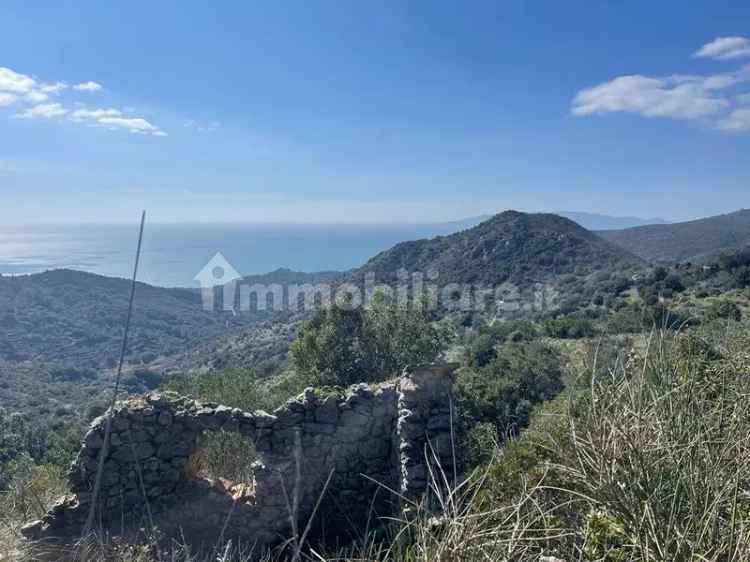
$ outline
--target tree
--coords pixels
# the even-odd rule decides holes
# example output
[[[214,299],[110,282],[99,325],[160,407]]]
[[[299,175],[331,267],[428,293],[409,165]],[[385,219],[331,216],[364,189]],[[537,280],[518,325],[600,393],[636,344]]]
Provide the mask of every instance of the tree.
[[[468,425],[485,422],[494,424],[501,435],[513,432],[527,424],[534,405],[553,397],[563,389],[563,376],[560,356],[554,349],[538,341],[518,343],[507,343],[499,349],[495,358],[485,366],[479,369],[465,369],[459,373],[457,387],[461,408],[467,418]]]
[[[466,348],[465,353],[466,361],[469,366],[476,369],[486,366],[490,361],[496,357],[496,352],[495,348],[496,342],[492,335],[484,333],[479,335],[472,340]]]
[[[409,309],[396,305],[380,294],[369,308],[363,310],[365,331],[367,338],[364,347],[368,356],[366,362],[376,376],[387,377],[398,374],[404,367],[432,362],[438,357],[446,341],[445,334],[430,322],[430,318],[423,307],[416,305]]]
[[[364,374],[368,369],[366,352],[364,348],[366,340],[363,314],[360,309],[349,309],[336,306],[317,311],[312,319],[302,324],[290,349],[292,360],[298,373],[302,376],[310,379],[310,383],[324,385],[350,384],[363,380]]]
[[[425,311],[418,307],[403,308],[381,296],[367,308],[356,308],[335,306],[318,310],[312,319],[302,324],[291,347],[291,357],[298,374],[314,385],[345,386],[359,382],[383,380],[397,374],[406,366],[434,361],[439,355],[445,341],[444,335],[430,321]]]

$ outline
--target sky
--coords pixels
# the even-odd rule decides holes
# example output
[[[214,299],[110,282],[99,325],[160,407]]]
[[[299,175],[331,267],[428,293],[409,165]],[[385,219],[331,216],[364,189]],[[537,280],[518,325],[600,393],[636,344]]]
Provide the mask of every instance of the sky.
[[[701,2],[671,1],[518,1],[324,0],[224,1],[160,0],[34,2],[3,0],[0,9],[0,220],[5,224],[44,222],[135,222],[144,206],[153,222],[433,222],[513,209],[528,211],[568,210],[682,220],[750,207],[750,4],[746,0]]]

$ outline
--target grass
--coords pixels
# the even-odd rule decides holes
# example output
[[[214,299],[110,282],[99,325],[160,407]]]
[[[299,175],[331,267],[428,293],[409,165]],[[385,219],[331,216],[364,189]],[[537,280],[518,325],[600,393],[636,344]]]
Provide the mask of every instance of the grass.
[[[342,549],[328,550],[318,545],[297,543],[300,561],[440,562],[546,562],[552,560],[602,562],[750,562],[750,335],[745,324],[723,323],[721,328],[687,333],[654,332],[645,344],[622,350],[599,346],[590,360],[581,359],[577,378],[564,393],[536,412],[528,429],[487,455],[491,458],[456,486],[447,486],[448,480],[433,462],[430,496],[401,516],[364,531],[360,539]],[[102,539],[94,542],[93,559],[124,562],[192,562],[251,560],[239,545],[219,545],[210,553],[196,553],[180,542],[158,542],[146,533],[125,543]],[[270,559],[289,560],[293,557],[288,550],[268,554]],[[0,554],[0,560],[9,559],[12,544]]]

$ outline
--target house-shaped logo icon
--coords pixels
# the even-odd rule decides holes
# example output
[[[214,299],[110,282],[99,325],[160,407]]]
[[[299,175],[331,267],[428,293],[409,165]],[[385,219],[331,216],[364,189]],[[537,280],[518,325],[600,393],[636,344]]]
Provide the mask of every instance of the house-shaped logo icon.
[[[223,298],[225,310],[234,310],[234,298],[236,281],[243,277],[228,261],[221,252],[217,252],[205,265],[201,270],[193,279],[200,284],[202,294],[203,306],[205,310],[213,310],[214,306],[214,287],[224,287],[224,293]]]

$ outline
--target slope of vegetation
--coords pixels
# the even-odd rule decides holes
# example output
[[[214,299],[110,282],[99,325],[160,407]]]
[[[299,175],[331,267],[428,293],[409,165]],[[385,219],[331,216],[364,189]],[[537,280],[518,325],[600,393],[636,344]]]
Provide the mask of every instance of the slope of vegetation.
[[[475,458],[475,468],[459,488],[447,489],[439,468],[435,467],[432,496],[416,508],[408,519],[381,522],[352,544],[337,548],[310,544],[303,547],[300,560],[375,560],[383,562],[512,560],[522,562],[554,561],[621,562],[696,560],[747,562],[750,539],[750,452],[747,436],[750,431],[750,363],[748,325],[731,320],[684,332],[652,331],[639,344],[625,340],[599,340],[577,357],[540,348],[541,342],[520,342],[497,352],[487,365],[498,364],[498,370],[482,373],[497,388],[515,388],[519,407],[527,399],[538,406],[519,424],[514,416],[503,422],[504,411],[486,409],[514,403],[514,395],[478,387],[463,393],[465,400],[479,400],[488,416],[471,417],[518,428],[499,439],[481,438],[482,422],[471,429],[486,455]],[[217,545],[211,552],[199,553],[180,543],[157,544],[155,537],[147,532],[127,539],[106,539],[95,543],[96,559],[127,562],[251,560],[250,549],[239,545]],[[47,499],[60,484],[53,464],[25,465],[15,463],[12,483],[4,494],[6,550],[20,545],[9,534],[23,516],[32,516],[38,508],[33,498]],[[237,395],[258,396],[258,382],[237,372],[178,384],[178,388],[225,400]],[[526,384],[537,381],[541,372],[568,385],[555,399],[559,385],[537,403]],[[228,463],[237,454],[217,439],[214,457]],[[283,549],[271,557],[275,560],[289,560]],[[507,377],[528,368],[528,376]],[[499,396],[500,400],[483,402],[483,397]],[[204,468],[219,470],[227,467],[208,464]]]
[[[114,364],[122,333],[130,289],[130,281],[69,270],[55,270],[39,274],[0,278],[0,358],[9,361],[32,360],[75,364],[80,369],[110,367]],[[148,362],[161,355],[167,355],[188,349],[199,341],[225,333],[231,327],[238,327],[254,320],[248,316],[221,315],[204,311],[198,291],[160,288],[138,283],[133,317],[129,361],[134,362]]]
[[[597,234],[645,260],[669,262],[691,260],[696,260],[725,251],[739,248],[750,243],[750,210],[746,209],[727,214],[679,223],[635,227],[621,230],[602,230]]]
[[[640,265],[640,260],[583,228],[569,219],[550,214],[530,214],[507,210],[472,228],[449,236],[400,243],[393,248],[376,256],[351,274],[353,278],[362,279],[368,274],[374,274],[376,279],[383,282],[396,281],[398,270],[404,269],[410,272],[437,272],[439,284],[458,283],[472,283],[494,285],[510,282],[519,285],[548,281],[562,274],[575,274],[581,278],[596,271],[628,269]]]

